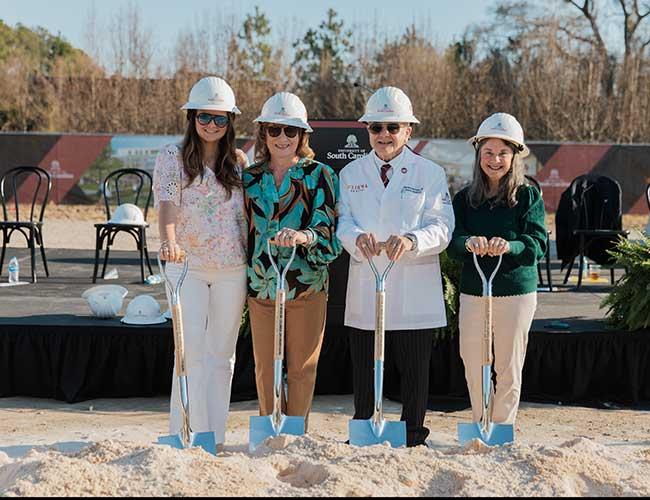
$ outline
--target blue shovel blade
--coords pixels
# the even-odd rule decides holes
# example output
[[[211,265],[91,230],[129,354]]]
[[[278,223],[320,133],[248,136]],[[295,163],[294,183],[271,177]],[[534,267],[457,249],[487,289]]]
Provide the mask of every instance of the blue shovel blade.
[[[375,426],[371,419],[354,419],[349,421],[349,440],[351,445],[360,446],[368,446],[385,443],[387,440],[393,448],[397,448],[406,446],[406,425],[404,421],[394,422],[389,422],[382,420],[379,426]]]
[[[188,447],[200,447],[209,453],[216,455],[216,444],[213,432],[202,432],[200,433],[190,433],[190,443]],[[183,444],[180,434],[158,437],[158,444],[167,445],[176,448],[182,449],[186,448]]]
[[[269,437],[276,437],[282,434],[301,436],[305,434],[305,421],[304,417],[294,416],[289,416],[281,415],[280,424],[277,430],[274,426],[272,416],[250,416],[249,441],[249,451],[253,451]]]
[[[500,446],[514,442],[514,429],[512,424],[490,424],[488,428],[487,432],[483,432],[480,423],[461,423],[457,424],[458,438],[461,446],[474,439],[478,439],[488,446]]]

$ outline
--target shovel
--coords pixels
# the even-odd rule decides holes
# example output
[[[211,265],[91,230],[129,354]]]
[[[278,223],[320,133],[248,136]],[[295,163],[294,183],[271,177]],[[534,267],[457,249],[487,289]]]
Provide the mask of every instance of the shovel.
[[[178,380],[180,390],[182,421],[180,432],[174,435],[158,437],[158,444],[168,445],[177,448],[184,449],[198,446],[212,454],[216,454],[216,444],[213,432],[205,432],[197,433],[192,431],[190,424],[190,411],[187,376],[185,362],[182,314],[180,299],[180,291],[188,270],[188,260],[184,257],[183,269],[174,288],[158,256],[158,264],[166,287],[170,295],[174,338],[176,376]]]
[[[368,262],[375,276],[376,282],[375,327],[374,374],[374,409],[373,416],[369,419],[352,419],[349,423],[349,441],[351,445],[360,446],[367,446],[389,442],[392,447],[396,448],[406,446],[406,425],[404,421],[394,422],[384,421],[383,412],[384,345],[385,341],[385,284],[387,276],[396,261],[390,261],[382,273],[379,273],[372,259],[368,258]]]
[[[489,446],[498,446],[514,442],[514,430],[512,424],[493,424],[492,419],[493,389],[492,374],[492,282],[501,264],[502,258],[501,255],[488,281],[478,262],[476,254],[473,254],[473,259],[482,281],[482,294],[485,299],[486,315],[484,327],[483,346],[482,389],[482,412],[481,421],[476,423],[459,423],[457,427],[459,443],[462,445],[474,439],[478,439]]]
[[[269,437],[276,437],[282,434],[286,434],[300,436],[305,434],[305,418],[300,416],[287,416],[282,414],[281,405],[281,392],[283,388],[282,375],[284,352],[286,291],[285,284],[286,275],[295,257],[296,248],[294,244],[291,256],[281,273],[272,256],[270,246],[272,240],[267,240],[267,249],[270,260],[276,274],[276,288],[274,334],[274,376],[273,409],[272,414],[267,416],[250,416],[249,451],[252,452]]]

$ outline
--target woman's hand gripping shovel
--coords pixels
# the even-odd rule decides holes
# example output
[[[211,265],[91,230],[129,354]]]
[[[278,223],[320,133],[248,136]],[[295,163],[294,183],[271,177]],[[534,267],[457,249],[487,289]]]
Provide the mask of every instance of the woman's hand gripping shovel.
[[[373,416],[369,419],[353,419],[349,421],[349,441],[351,445],[360,446],[367,446],[389,442],[393,448],[406,446],[406,425],[404,421],[392,422],[385,421],[383,415],[383,389],[384,367],[385,321],[385,284],[387,276],[396,261],[391,261],[380,275],[371,257],[368,261],[375,276],[376,284],[375,325],[374,370],[374,409]]]
[[[282,414],[281,406],[282,402],[281,393],[283,389],[282,378],[283,361],[284,357],[286,289],[285,285],[286,275],[295,257],[296,248],[294,244],[291,255],[282,272],[280,272],[278,265],[272,256],[270,246],[272,240],[267,240],[267,249],[270,260],[276,274],[276,288],[274,334],[274,376],[273,409],[272,414],[267,416],[250,416],[249,449],[252,452],[269,437],[275,437],[281,434],[287,434],[299,436],[304,435],[305,429],[305,418],[300,416],[287,416]]]
[[[497,263],[488,281],[478,262],[476,254],[473,254],[474,263],[482,281],[482,293],[485,300],[486,317],[485,318],[482,348],[483,361],[482,370],[482,414],[481,421],[476,423],[459,423],[457,427],[459,443],[462,445],[474,439],[478,439],[489,446],[495,446],[507,444],[514,441],[514,430],[512,424],[493,424],[492,419],[493,388],[492,379],[492,344],[493,340],[492,321],[492,282],[501,264],[502,258],[500,255]]]
[[[180,300],[180,293],[182,285],[188,271],[188,261],[185,254],[183,254],[183,267],[175,287],[169,278],[158,257],[158,264],[166,287],[171,298],[171,306],[174,338],[175,356],[175,370],[180,390],[182,421],[181,428],[178,434],[158,437],[158,444],[168,445],[177,448],[184,449],[198,446],[212,454],[216,454],[216,444],[213,432],[205,432],[197,433],[192,431],[190,423],[190,409],[184,347],[182,315]]]

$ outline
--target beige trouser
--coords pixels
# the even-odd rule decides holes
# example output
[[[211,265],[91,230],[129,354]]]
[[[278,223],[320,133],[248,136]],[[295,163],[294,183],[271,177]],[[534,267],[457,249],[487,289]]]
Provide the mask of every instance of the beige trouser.
[[[305,416],[305,430],[307,430],[307,421],[313,398],[317,367],[323,339],[327,307],[327,294],[323,291],[304,298],[286,301],[285,326],[285,358],[287,370],[287,396],[284,402],[284,391],[281,392],[283,396],[282,407],[283,413],[290,416]],[[274,300],[248,298],[255,363],[256,381],[259,402],[260,416],[270,415],[273,410],[274,355],[274,315],[275,311]]]
[[[529,331],[537,304],[537,293],[533,292],[526,295],[498,297],[492,297],[492,310],[494,367],[496,374],[496,385],[493,402],[492,421],[496,423],[514,424],[520,399],[523,366],[525,357]],[[485,298],[461,294],[459,316],[460,344],[460,353],[464,363],[471,403],[474,423],[481,420],[482,390],[482,369],[483,359],[482,350],[485,319]]]

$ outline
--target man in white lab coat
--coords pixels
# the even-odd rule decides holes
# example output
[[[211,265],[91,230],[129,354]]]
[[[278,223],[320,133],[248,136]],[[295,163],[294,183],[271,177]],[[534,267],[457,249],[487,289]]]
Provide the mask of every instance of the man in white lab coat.
[[[433,329],[446,326],[446,319],[440,265],[438,255],[448,246],[454,227],[454,216],[445,173],[441,167],[411,151],[406,145],[412,133],[412,124],[419,123],[413,112],[410,100],[399,88],[383,87],[375,92],[367,102],[365,114],[358,120],[367,124],[372,152],[348,164],[340,173],[339,217],[337,235],[351,257],[346,299],[345,324],[350,327],[350,347],[353,369],[355,419],[370,419],[374,406],[374,376],[375,280],[366,258],[373,257],[380,271],[391,260],[396,261],[386,283],[385,364],[394,366],[400,377],[400,393],[403,405],[401,420],[406,421],[408,446],[424,445],[429,431],[424,425],[428,396],[429,369]],[[385,252],[381,252],[381,243],[385,243]]]

